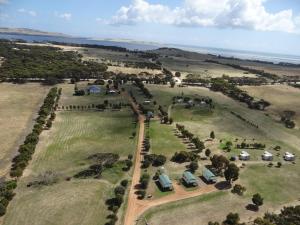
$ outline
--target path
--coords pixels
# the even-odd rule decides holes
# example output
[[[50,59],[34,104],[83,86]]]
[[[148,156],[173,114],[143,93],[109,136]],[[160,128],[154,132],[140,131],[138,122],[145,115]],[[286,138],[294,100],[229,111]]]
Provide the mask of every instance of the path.
[[[137,191],[136,187],[139,183],[141,173],[142,151],[144,136],[144,124],[145,116],[140,113],[137,104],[134,103],[132,99],[127,93],[123,93],[129,100],[132,105],[134,110],[138,113],[139,126],[139,130],[137,148],[136,152],[134,168],[130,190],[129,189],[127,208],[124,220],[124,225],[132,225],[136,224],[137,219],[147,210],[153,207],[164,204],[194,197],[204,194],[213,192],[217,190],[214,185],[210,185],[202,186],[198,189],[194,191],[187,191],[183,189],[183,187],[177,184],[173,184],[174,188],[174,193],[164,197],[158,199],[150,200],[142,200],[138,199],[135,193]]]

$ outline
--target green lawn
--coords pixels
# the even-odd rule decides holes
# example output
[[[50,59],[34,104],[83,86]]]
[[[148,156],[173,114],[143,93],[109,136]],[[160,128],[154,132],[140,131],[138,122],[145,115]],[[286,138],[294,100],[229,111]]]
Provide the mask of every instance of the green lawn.
[[[175,136],[174,131],[175,127],[171,125],[168,125],[162,124],[158,121],[154,121],[150,123],[150,131],[151,149],[151,153],[158,154],[162,154],[170,158],[175,152],[177,152],[182,151],[186,149],[186,147],[182,142],[182,140]]]

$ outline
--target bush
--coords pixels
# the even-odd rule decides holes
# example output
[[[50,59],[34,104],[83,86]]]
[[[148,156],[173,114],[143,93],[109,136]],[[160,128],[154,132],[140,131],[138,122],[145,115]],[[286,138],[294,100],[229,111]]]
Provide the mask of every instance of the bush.
[[[114,192],[116,196],[119,195],[124,195],[125,193],[125,188],[122,186],[117,186],[114,190]]]
[[[189,168],[193,174],[199,167],[198,163],[195,159],[195,161],[193,161],[190,163]]]
[[[235,193],[239,195],[243,195],[246,190],[246,188],[239,184],[235,184],[232,190],[232,193]]]
[[[125,188],[126,188],[128,184],[128,180],[126,179],[125,179],[121,181],[121,185]]]
[[[146,191],[144,190],[140,190],[136,193],[139,195],[139,199],[144,199],[146,195]]]
[[[143,173],[140,178],[140,185],[142,189],[147,189],[150,179],[150,175],[146,173]]]
[[[1,202],[0,204],[0,217],[4,215],[6,212],[6,208]]]

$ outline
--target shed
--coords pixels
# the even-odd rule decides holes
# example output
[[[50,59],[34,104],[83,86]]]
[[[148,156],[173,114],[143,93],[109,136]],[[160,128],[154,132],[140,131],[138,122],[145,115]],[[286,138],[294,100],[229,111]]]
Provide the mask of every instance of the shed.
[[[101,92],[101,88],[94,85],[88,87],[88,92],[92,94],[99,93]]]
[[[184,182],[188,185],[194,186],[198,186],[198,183],[196,178],[191,172],[187,171],[186,170],[183,174],[182,178]]]
[[[269,152],[267,151],[266,150],[262,156],[262,159],[266,161],[272,161],[273,159],[273,155]]]
[[[241,160],[245,160],[245,161],[250,159],[250,154],[248,152],[244,151],[242,151],[239,156],[240,161]]]
[[[171,181],[167,175],[166,174],[162,174],[160,175],[159,176],[159,182],[162,188],[162,189],[167,190],[173,190],[173,186]]]
[[[215,183],[217,182],[217,178],[209,169],[205,168],[203,171],[203,176],[207,182],[211,183]]]
[[[283,155],[284,159],[284,160],[289,161],[294,161],[295,159],[295,155],[289,152],[285,152],[284,157]]]

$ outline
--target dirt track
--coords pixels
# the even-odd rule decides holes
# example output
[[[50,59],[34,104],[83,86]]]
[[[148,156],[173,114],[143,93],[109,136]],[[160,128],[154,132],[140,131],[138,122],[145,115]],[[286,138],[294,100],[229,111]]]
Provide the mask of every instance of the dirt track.
[[[141,153],[143,145],[144,135],[144,124],[145,116],[140,113],[137,105],[133,101],[131,97],[126,94],[128,97],[135,111],[138,113],[139,127],[138,141],[136,153],[135,160],[133,175],[128,197],[127,209],[124,220],[124,225],[132,225],[136,224],[137,219],[147,210],[153,207],[164,204],[194,197],[204,194],[212,192],[217,191],[216,187],[213,185],[207,185],[198,189],[194,191],[188,191],[184,190],[181,186],[177,184],[173,184],[175,193],[169,195],[158,199],[150,200],[139,200],[135,193],[137,190],[136,188],[139,183],[139,179],[141,174],[141,165],[142,157]]]

